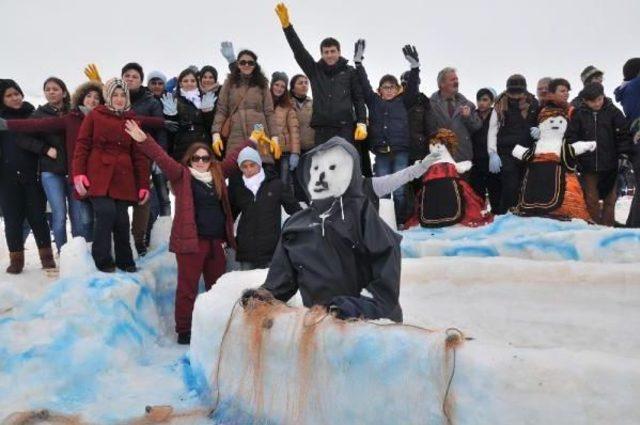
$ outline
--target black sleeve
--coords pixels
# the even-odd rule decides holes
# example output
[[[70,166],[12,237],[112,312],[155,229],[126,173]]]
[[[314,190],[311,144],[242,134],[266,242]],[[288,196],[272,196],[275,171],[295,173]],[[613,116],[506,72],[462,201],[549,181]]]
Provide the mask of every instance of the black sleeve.
[[[303,45],[292,25],[290,25],[283,29],[287,41],[294,54],[295,59],[306,76],[311,79],[315,74],[315,70],[316,64],[313,58]]]
[[[286,303],[298,290],[297,280],[295,275],[295,271],[288,257],[286,250],[282,244],[282,235],[272,258],[267,277],[265,282],[261,287],[271,292],[275,298]]]
[[[15,142],[20,148],[28,151],[38,155],[46,155],[46,153],[50,147],[41,140],[41,139],[25,135],[26,134],[16,134]]]
[[[415,101],[418,95],[419,91],[419,76],[420,68],[411,68],[409,74],[407,85],[407,91],[403,95],[403,101],[405,108],[409,109]]]
[[[375,93],[368,78],[365,67],[360,63],[356,63],[356,70],[362,89],[364,99],[369,108],[372,108],[373,100],[374,102]]]
[[[352,69],[350,81],[350,86],[352,100],[355,110],[356,118],[356,122],[366,124],[366,108],[363,91],[363,87],[360,83],[356,70]]]
[[[287,213],[287,214],[292,215],[301,210],[300,204],[296,199],[293,192],[291,185],[286,185],[282,184],[281,200],[281,204]]]
[[[164,128],[153,131],[154,138],[159,145],[167,152],[169,148],[167,134],[166,130]],[[162,103],[158,100],[154,98],[153,101],[150,112],[150,116],[164,118]]]
[[[623,113],[616,107],[613,118],[613,126],[616,150],[616,154],[631,154],[633,151],[633,146],[632,137],[630,133],[628,123]]]
[[[580,116],[575,114],[574,115],[573,119],[569,120],[567,128],[564,135],[565,140],[570,144],[580,140],[581,127],[580,122],[581,124]]]

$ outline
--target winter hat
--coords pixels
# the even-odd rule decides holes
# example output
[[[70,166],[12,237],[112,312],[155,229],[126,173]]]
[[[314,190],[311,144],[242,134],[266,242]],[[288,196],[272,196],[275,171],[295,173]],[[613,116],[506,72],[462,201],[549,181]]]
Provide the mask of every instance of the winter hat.
[[[477,92],[476,96],[476,100],[478,100],[482,97],[484,96],[488,96],[491,100],[492,102],[495,100],[496,94],[495,90],[491,88],[487,87],[483,88],[482,88]]]
[[[110,110],[117,111],[112,105],[112,96],[115,90],[119,88],[123,89],[126,97],[126,103],[124,109],[125,111],[130,109],[130,98],[129,91],[126,84],[122,79],[118,78],[113,78],[106,82],[103,88],[103,95],[106,105]]]
[[[135,62],[131,62],[124,65],[124,66],[121,71],[121,76],[125,74],[125,72],[129,71],[130,70],[134,70],[139,73],[142,82],[144,79],[144,74],[143,69],[141,65]]]
[[[590,81],[591,79],[596,77],[600,75],[601,77],[604,73],[600,70],[595,67],[596,66],[589,65],[581,72],[580,77],[583,84],[587,85]]]
[[[104,105],[103,90],[103,83],[96,81],[87,81],[76,88],[76,89],[71,98],[71,107],[74,108],[83,105],[84,98],[86,97],[89,92],[94,91],[98,93],[100,98],[100,103]]]
[[[205,65],[200,70],[198,75],[198,79],[201,80],[203,75],[207,72],[209,72],[213,74],[215,80],[218,81],[218,72],[216,68],[210,65]]]
[[[592,101],[596,100],[600,96],[604,96],[604,89],[602,84],[595,82],[587,84],[584,88],[580,93],[579,97],[583,99],[588,101]]]
[[[239,167],[241,166],[244,161],[252,161],[262,167],[262,161],[258,152],[258,151],[251,147],[247,146],[241,150],[238,156],[237,163]]]
[[[16,89],[24,98],[24,94],[22,90],[18,84],[12,79],[1,79],[0,82],[0,104],[3,102],[1,102],[4,97],[4,95],[8,89],[12,88]]]
[[[285,72],[277,71],[272,74],[271,81],[271,85],[278,81],[282,81],[285,83],[285,87],[287,86],[289,82],[289,78]]]
[[[623,69],[623,75],[624,81],[629,81],[639,76],[640,74],[640,58],[631,58],[624,64]]]
[[[527,86],[525,77],[519,74],[514,74],[509,77],[506,84],[507,92],[512,93],[521,93],[526,92]]]
[[[167,78],[165,74],[160,71],[156,70],[152,70],[148,75],[147,80],[147,84],[152,80],[157,79],[161,80],[165,85],[167,81]]]

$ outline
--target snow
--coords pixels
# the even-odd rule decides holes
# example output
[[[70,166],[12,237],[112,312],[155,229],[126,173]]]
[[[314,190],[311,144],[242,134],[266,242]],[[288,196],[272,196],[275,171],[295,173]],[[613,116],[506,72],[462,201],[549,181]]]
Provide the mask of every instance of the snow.
[[[80,416],[90,423],[117,423],[142,417],[146,405],[171,405],[178,413],[200,412],[182,423],[446,423],[441,403],[453,365],[453,350],[445,348],[446,328],[459,328],[469,339],[455,349],[455,371],[448,399],[453,424],[640,423],[640,409],[634,399],[640,392],[640,323],[639,231],[628,229],[609,229],[584,223],[506,216],[483,228],[414,229],[404,232],[401,302],[406,322],[435,331],[367,323],[344,323],[300,307],[299,295],[287,306],[271,312],[258,309],[250,313],[234,306],[243,289],[262,284],[267,270],[228,273],[196,303],[191,351],[176,344],[173,329],[173,308],[176,274],[174,256],[166,251],[170,220],[160,221],[152,238],[152,251],[139,261],[140,272],[107,274],[95,271],[85,241],[73,238],[61,253],[60,279],[54,281],[38,269],[37,252],[30,241],[25,272],[18,276],[0,275],[0,420],[15,411],[46,408]],[[213,407],[218,400],[213,422],[202,413]],[[7,253],[0,253],[4,265]]]

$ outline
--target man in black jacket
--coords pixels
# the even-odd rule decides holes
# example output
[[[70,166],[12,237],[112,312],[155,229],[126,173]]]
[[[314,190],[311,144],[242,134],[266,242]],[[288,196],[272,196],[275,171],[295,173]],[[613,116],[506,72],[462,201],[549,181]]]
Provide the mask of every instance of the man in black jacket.
[[[371,176],[370,162],[366,145],[363,141],[367,138],[366,117],[366,109],[362,89],[355,69],[347,64],[347,60],[341,56],[340,44],[335,38],[325,38],[320,44],[321,56],[320,61],[315,61],[302,43],[290,22],[287,7],[281,2],[276,8],[276,12],[280,20],[287,40],[293,52],[297,62],[310,81],[313,94],[313,110],[311,122],[311,126],[315,131],[315,141],[316,145],[322,144],[334,136],[339,136],[349,141],[363,142],[355,145],[360,154],[364,176]]]

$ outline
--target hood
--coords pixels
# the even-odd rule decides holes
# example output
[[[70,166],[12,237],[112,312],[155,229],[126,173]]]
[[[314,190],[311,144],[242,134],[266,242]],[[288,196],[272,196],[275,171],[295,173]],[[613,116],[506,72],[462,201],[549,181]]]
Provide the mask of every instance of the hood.
[[[297,176],[308,198],[311,199],[311,195],[308,190],[308,186],[310,177],[311,158],[316,154],[330,149],[337,146],[345,150],[349,155],[353,162],[353,169],[350,183],[342,198],[348,198],[365,197],[362,189],[363,185],[363,178],[361,170],[359,154],[353,145],[341,137],[335,136],[326,142],[311,149],[301,157],[301,163],[297,170]]]
[[[625,93],[629,82],[625,81],[624,81],[621,85],[614,90],[615,100],[618,102],[622,102],[625,96]]]

